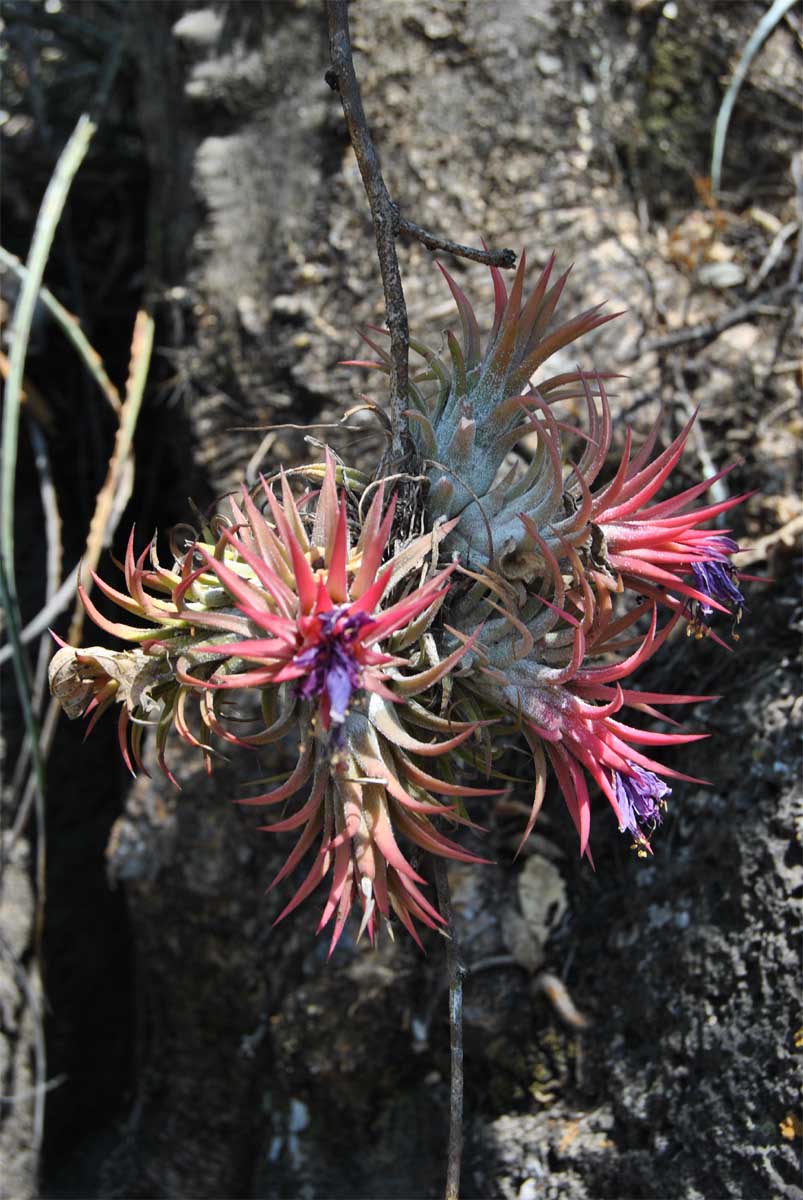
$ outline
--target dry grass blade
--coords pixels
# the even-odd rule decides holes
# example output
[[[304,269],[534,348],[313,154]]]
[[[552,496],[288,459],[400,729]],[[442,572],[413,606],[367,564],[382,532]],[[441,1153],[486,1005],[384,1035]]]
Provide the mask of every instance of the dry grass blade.
[[[5,392],[2,432],[2,475],[0,479],[0,587],[13,659],[15,680],[33,767],[29,789],[31,803],[35,800],[37,832],[36,845],[36,914],[34,935],[37,960],[41,950],[46,877],[46,846],[44,808],[45,780],[39,728],[31,700],[30,669],[20,635],[21,622],[17,595],[14,546],[14,524],[19,428],[24,370],[36,301],[55,234],[73,180],[86,155],[97,125],[85,112],[79,119],[59,158],[44,195],[37,219],[28,260],[27,275],[20,290],[11,327],[11,346]],[[41,1141],[41,1129],[34,1129],[37,1154]],[[41,1114],[38,1100],[36,1114]]]
[[[101,357],[85,336],[76,317],[71,314],[53,295],[46,287],[40,284],[37,297],[54,318],[81,357],[90,373],[97,383],[102,393],[118,417],[121,410],[121,401],[119,391],[106,373]],[[24,284],[28,275],[27,268],[12,254],[0,246],[0,262],[17,275]]]
[[[120,422],[105,481],[98,494],[87,540],[83,563],[95,570],[104,547],[111,541],[133,486],[133,466],[132,453],[133,437],[141,408],[153,348],[154,324],[152,316],[141,309],[137,314],[132,339],[129,370],[125,399],[120,412]],[[46,758],[52,743],[60,711],[58,701],[51,699],[43,724],[40,742],[42,759]],[[29,782],[12,831],[12,845],[25,825],[34,795],[34,778]],[[83,627],[84,611],[80,601],[76,601],[67,640],[73,645],[78,645]],[[91,578],[86,581],[88,590],[92,587]]]
[[[464,1090],[463,1053],[463,981],[465,969],[457,942],[447,870],[443,858],[433,858],[433,867],[440,911],[447,922],[446,935],[446,947],[449,981],[450,1075],[450,1113],[445,1200],[459,1200],[463,1142],[463,1112]]]
[[[754,58],[766,38],[788,11],[793,8],[796,0],[776,0],[762,18],[750,38],[740,59],[724,97],[716,120],[711,163],[711,182],[714,195],[718,194],[720,189],[722,165],[729,122],[736,99]]]
[[[59,588],[62,560],[61,522],[56,492],[53,482],[47,442],[33,417],[28,419],[28,427],[39,483],[41,503],[44,516],[47,548],[46,569],[46,606],[51,604]],[[52,643],[50,636],[46,635],[40,639],[32,691],[32,707],[38,721],[42,707]],[[11,789],[13,798],[12,807],[16,807],[16,799],[27,771],[31,755],[31,742],[26,739],[15,768]]]
[[[11,345],[3,421],[3,465],[0,498],[2,510],[0,517],[0,546],[9,596],[16,612],[13,519],[19,424],[24,366],[36,302],[53,239],[73,179],[87,152],[97,126],[87,115],[83,114],[60,157],[45,194],[37,220],[25,279],[18,298],[11,329]]]
[[[61,536],[62,523],[54,484],[46,439],[34,420],[30,419],[27,423],[38,477],[42,510],[44,515],[47,551],[46,558],[46,602],[51,602],[59,586],[61,575],[63,552]],[[46,661],[43,670],[41,662],[37,664],[33,700],[35,711],[40,709],[46,681]],[[45,642],[45,648],[49,658],[49,645]]]
[[[121,510],[119,491],[121,487],[127,489],[126,500],[130,497],[134,474],[126,469],[132,449],[133,438],[140,411],[153,348],[154,322],[150,313],[140,309],[135,320],[125,398],[120,415],[120,422],[106,478],[97,497],[94,514],[91,521],[83,563],[89,570],[96,570],[101,553],[111,538],[110,522],[113,512]],[[83,627],[84,611],[79,602],[75,608],[67,640],[73,645],[78,645]],[[91,591],[91,578],[84,585]]]

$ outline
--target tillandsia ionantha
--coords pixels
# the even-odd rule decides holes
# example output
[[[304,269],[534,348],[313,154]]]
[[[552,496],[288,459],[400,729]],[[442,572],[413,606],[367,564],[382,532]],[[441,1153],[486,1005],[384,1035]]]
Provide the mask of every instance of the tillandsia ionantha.
[[[553,255],[526,300],[524,254],[509,293],[499,270],[491,267],[495,312],[484,348],[473,305],[444,270],[462,325],[462,337],[446,333],[446,359],[414,338],[409,343],[424,365],[410,381],[408,413],[417,485],[393,496],[386,485],[327,456],[321,466],[294,469],[229,498],[224,509],[177,548],[170,568],[160,565],[154,540],[137,557],[132,534],[123,566],[125,592],[92,575],[101,593],[147,625],[134,626],[106,619],[82,587],[83,604],[98,626],[134,646],[123,651],[62,647],[51,665],[51,686],[69,716],[90,715],[89,730],[107,708],[119,704],[119,741],[128,768],[140,768],[143,733],[154,730],[157,762],[175,783],[165,758],[170,730],[201,751],[210,770],[216,741],[257,750],[293,733],[300,748],[296,765],[279,787],[236,803],[270,808],[298,798],[295,809],[262,828],[277,833],[301,831],[273,886],[291,875],[310,851],[312,866],[276,920],[287,915],[324,881],[329,887],[318,929],[332,923],[330,954],[354,906],[370,940],[394,915],[418,942],[417,922],[435,929],[445,924],[402,845],[465,862],[483,862],[454,839],[454,828],[472,824],[465,802],[479,806],[500,789],[467,782],[481,771],[495,785],[495,749],[508,737],[523,736],[532,755],[534,796],[522,840],[528,838],[542,804],[551,768],[589,860],[590,778],[609,801],[619,827],[645,855],[671,791],[666,779],[691,779],[651,756],[659,748],[697,740],[705,734],[643,730],[624,718],[624,710],[661,718],[660,709],[708,698],[640,691],[627,681],[682,622],[696,638],[708,633],[715,614],[742,615],[744,601],[732,557],[739,547],[726,531],[705,526],[745,497],[693,507],[720,475],[658,500],[683,452],[692,422],[659,453],[660,419],[635,453],[628,428],[617,467],[601,484],[615,431],[606,383],[616,376],[581,369],[549,375],[548,358],[612,317],[595,308],[563,321],[558,310],[568,274],[552,281]],[[390,372],[378,329],[363,334],[377,356],[351,364]],[[585,415],[584,431],[567,419],[578,407]]]

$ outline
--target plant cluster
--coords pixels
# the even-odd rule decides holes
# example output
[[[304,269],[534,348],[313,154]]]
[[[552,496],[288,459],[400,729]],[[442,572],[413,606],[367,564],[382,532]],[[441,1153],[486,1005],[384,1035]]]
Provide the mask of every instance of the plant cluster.
[[[468,786],[470,776],[495,785],[498,748],[514,737],[524,738],[532,758],[534,795],[522,842],[533,829],[552,772],[578,833],[580,853],[590,858],[591,780],[607,798],[619,827],[645,855],[666,806],[670,779],[689,779],[653,756],[663,747],[694,741],[703,734],[641,728],[627,712],[668,721],[659,708],[697,702],[705,697],[638,691],[630,678],[682,623],[696,638],[708,633],[716,613],[740,619],[744,603],[732,557],[738,544],[710,523],[745,497],[697,506],[714,479],[659,498],[682,456],[692,422],[659,451],[660,420],[637,449],[627,428],[619,461],[603,483],[615,433],[605,374],[581,370],[549,375],[548,359],[612,317],[595,308],[562,320],[560,306],[568,272],[555,279],[553,255],[526,298],[524,255],[509,291],[498,268],[491,268],[495,306],[492,327],[484,340],[471,302],[444,270],[460,319],[461,337],[448,331],[443,355],[411,338],[422,365],[408,387],[409,456],[396,491],[327,455],[320,467],[292,469],[228,499],[224,509],[183,541],[169,567],[160,564],[154,541],[137,556],[132,533],[123,567],[124,591],[92,575],[99,590],[143,626],[108,620],[81,588],[84,606],[97,625],[132,646],[124,650],[61,648],[51,666],[51,687],[69,716],[90,715],[90,730],[103,712],[117,705],[120,747],[130,769],[140,768],[143,733],[153,729],[159,765],[173,779],[166,757],[171,730],[200,750],[210,770],[218,742],[255,749],[292,737],[300,752],[286,782],[239,804],[289,808],[264,829],[299,836],[272,887],[292,874],[310,852],[311,865],[278,919],[288,914],[322,883],[328,889],[318,929],[330,925],[333,950],[354,907],[369,938],[394,916],[418,942],[417,923],[439,929],[444,923],[404,845],[446,858],[480,862],[455,839],[455,829],[472,823],[465,800],[492,796],[499,788]],[[376,356],[355,365],[391,373],[381,329],[362,334]]]

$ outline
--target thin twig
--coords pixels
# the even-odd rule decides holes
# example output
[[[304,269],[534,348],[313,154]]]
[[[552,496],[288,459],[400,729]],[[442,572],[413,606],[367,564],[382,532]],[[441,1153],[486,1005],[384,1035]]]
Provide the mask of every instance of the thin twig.
[[[23,645],[27,645],[43,633],[68,606],[74,600],[79,568],[78,563],[65,578],[54,595],[20,632],[20,640]],[[12,648],[9,644],[0,649],[0,667],[12,657]]]
[[[800,303],[803,299],[798,287],[803,269],[803,150],[798,150],[791,160],[791,173],[795,186],[798,232],[797,245],[788,277],[788,285],[795,289],[798,302],[790,304],[787,312],[781,322],[777,332],[771,360],[761,385],[762,392],[766,388],[779,363],[790,328],[798,318]]]
[[[32,1087],[10,1094],[0,1094],[0,1103],[4,1103],[15,1105],[25,1100],[33,1098],[37,1095],[37,1087]],[[56,1089],[69,1081],[69,1077],[66,1073],[53,1078],[45,1083],[40,1090],[47,1093]]]
[[[61,535],[62,524],[58,504],[58,499],[54,485],[47,442],[35,421],[29,418],[27,423],[38,479],[47,546],[45,596],[46,603],[51,601],[57,590],[60,582],[63,551]],[[46,679],[46,660],[37,664],[33,700],[34,709],[38,712],[41,707]],[[46,645],[46,659],[50,658],[50,646]]]
[[[795,287],[799,283],[803,266],[803,151],[798,151],[792,159],[791,172],[795,185],[797,214],[800,233],[796,250],[789,276],[789,284]]]
[[[41,502],[44,519],[47,549],[46,570],[46,604],[51,603],[58,589],[62,562],[61,522],[58,506],[58,500],[53,482],[46,439],[35,421],[28,417],[28,431],[39,481]],[[38,721],[40,717],[47,678],[48,664],[52,654],[52,641],[47,635],[40,640],[34,677],[31,704]],[[32,750],[31,742],[26,737],[15,767],[11,787],[11,796],[16,798],[25,778]],[[46,751],[42,748],[43,763],[46,758]],[[40,728],[40,749],[42,746],[42,732]],[[20,637],[24,643],[24,630]]]
[[[80,565],[78,562],[71,570],[52,597],[21,631],[20,638],[23,645],[27,645],[41,635],[74,600]],[[131,495],[132,469],[130,463],[117,488],[113,501],[113,509],[107,523],[103,549],[108,548],[111,544]],[[0,648],[0,667],[12,657],[12,648],[8,645]]]
[[[782,544],[792,546],[797,536],[803,532],[803,514],[799,514],[780,527],[751,544],[745,544],[739,555],[737,569],[741,570],[756,563],[768,560],[770,552],[776,545]]]
[[[778,231],[772,241],[758,270],[747,286],[747,292],[752,293],[756,292],[765,279],[774,268],[782,254],[787,241],[801,229],[798,221],[790,221],[783,225]]]
[[[774,305],[781,301],[796,290],[797,284],[787,283],[750,301],[731,310],[716,321],[710,324],[683,329],[643,344],[638,349],[638,356],[649,352],[673,348],[691,341],[708,340],[718,337],[724,331],[742,321],[767,305]]]
[[[12,827],[2,849],[1,867],[25,831],[36,791],[36,773],[31,772],[19,803]],[[55,698],[51,697],[45,716],[41,723],[38,746],[43,762],[47,761],[61,712],[61,706]],[[15,777],[14,788],[18,786]]]
[[[508,247],[497,251],[486,249],[482,250],[457,243],[447,238],[432,234],[416,223],[402,216],[396,207],[399,232],[417,240],[430,250],[439,250],[486,265],[507,269],[515,267],[518,254]]]
[[[365,115],[353,61],[348,18],[348,0],[327,0],[327,8],[332,68],[326,72],[326,81],[340,96],[349,134],[370,206],[374,227],[385,301],[387,327],[390,333],[390,395],[391,443],[379,470],[380,476],[398,468],[412,450],[405,415],[408,401],[409,353],[409,324],[395,242],[400,232],[414,238],[431,250],[440,250],[487,265],[510,268],[516,265],[516,253],[509,249],[494,251],[476,249],[433,234],[414,222],[402,216],[387,189]]]
[[[463,1136],[463,980],[466,973],[456,936],[446,864],[442,858],[434,856],[433,863],[439,909],[446,922],[447,946],[447,961],[449,977],[450,1071],[450,1119],[445,1200],[459,1200]]]
[[[348,0],[327,0],[327,5],[332,73],[329,77],[339,93],[349,133],[371,210],[384,293],[387,325],[390,332],[391,371],[390,376],[390,406],[392,430],[387,469],[397,468],[407,456],[409,443],[404,412],[408,405],[409,345],[409,325],[395,243],[398,215],[383,178],[379,161],[367,123],[353,61],[348,18]]]
[[[701,420],[694,418],[691,430],[691,437],[697,453],[703,477],[713,480],[709,489],[712,501],[717,504],[728,500],[730,493],[726,477],[714,478],[717,474],[717,468],[707,446]],[[672,365],[676,396],[686,415],[687,419],[692,420],[696,412],[694,402],[685,385],[680,362],[676,359]],[[715,524],[722,527],[727,519],[723,511],[714,520]]]

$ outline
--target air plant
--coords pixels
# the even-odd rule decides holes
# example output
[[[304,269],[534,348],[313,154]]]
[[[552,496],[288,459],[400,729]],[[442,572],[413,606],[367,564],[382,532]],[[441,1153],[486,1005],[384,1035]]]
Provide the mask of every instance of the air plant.
[[[424,881],[398,848],[397,835],[424,850],[464,861],[480,861],[433,826],[434,816],[459,824],[470,823],[455,802],[465,796],[487,796],[496,790],[460,785],[426,771],[416,760],[454,756],[480,723],[448,721],[423,700],[457,669],[473,639],[440,659],[429,631],[445,599],[456,563],[436,570],[438,547],[452,526],[447,522],[405,542],[395,555],[387,553],[397,506],[392,498],[383,516],[385,489],[380,481],[363,519],[353,491],[337,493],[335,463],[328,455],[320,489],[295,498],[286,475],[281,477],[281,502],[263,479],[258,493],[265,512],[247,490],[229,501],[229,514],[195,539],[169,571],[160,565],[153,542],[136,558],[132,532],[123,566],[125,593],[92,574],[97,587],[116,605],[150,623],[143,629],[107,619],[81,587],[83,603],[97,625],[138,648],[120,652],[61,648],[51,666],[51,684],[69,715],[91,714],[91,725],[112,702],[121,704],[118,724],[121,750],[130,769],[140,768],[143,730],[154,728],[158,763],[175,783],[165,758],[170,729],[203,753],[211,770],[213,739],[253,749],[273,743],[295,729],[302,738],[298,760],[286,783],[238,803],[268,808],[290,799],[309,784],[309,794],[295,813],[263,827],[273,833],[301,829],[299,840],[271,887],[291,873],[317,838],[321,843],[308,875],[278,919],[290,912],[328,875],[332,880],[319,929],[334,917],[333,949],[355,901],[369,938],[392,910],[417,941],[414,919],[435,928],[443,919],[421,890]],[[223,705],[257,695],[262,713],[255,733],[233,728]]]
[[[237,803],[269,808],[301,797],[295,810],[262,827],[274,833],[301,831],[273,886],[291,875],[310,851],[312,865],[277,919],[286,916],[325,880],[328,890],[319,929],[332,922],[331,953],[354,906],[370,939],[393,913],[417,941],[416,922],[437,929],[444,922],[401,846],[467,862],[483,861],[442,830],[471,824],[463,801],[484,802],[499,789],[468,782],[484,760],[488,784],[495,784],[492,745],[523,735],[533,763],[534,797],[522,841],[530,834],[544,799],[551,768],[577,830],[581,854],[589,855],[592,780],[639,851],[646,854],[671,790],[665,779],[690,779],[653,756],[660,748],[695,741],[705,734],[638,728],[624,712],[662,718],[661,709],[707,698],[639,691],[630,679],[682,622],[701,637],[717,612],[741,617],[744,601],[731,560],[739,545],[724,531],[706,526],[745,497],[693,507],[721,474],[659,499],[684,450],[691,422],[659,453],[660,419],[635,454],[629,429],[614,473],[600,486],[615,434],[607,384],[614,375],[582,370],[549,374],[548,358],[614,316],[593,308],[563,321],[557,315],[568,273],[552,281],[553,255],[526,301],[524,254],[509,293],[497,268],[491,268],[495,305],[493,324],[484,346],[472,304],[444,270],[462,325],[462,338],[447,332],[445,360],[414,337],[410,344],[425,366],[410,382],[408,419],[423,489],[406,491],[403,505],[376,482],[333,462],[285,475],[229,499],[226,513],[190,538],[169,569],[160,565],[153,543],[136,557],[132,533],[123,567],[125,592],[93,576],[101,593],[148,625],[142,628],[107,620],[82,589],[85,608],[102,629],[137,646],[123,651],[62,649],[54,659],[50,682],[69,715],[99,714],[117,702],[121,749],[130,767],[140,767],[143,732],[154,729],[157,762],[172,777],[165,758],[170,730],[201,750],[211,768],[215,740],[256,750],[295,732],[299,758],[284,784]],[[390,372],[378,329],[363,332],[377,357],[355,365]],[[565,404],[585,412],[584,431],[560,416]],[[297,495],[291,483],[301,475],[313,484]],[[535,447],[528,462],[520,450],[525,437]],[[243,730],[249,704],[256,710],[250,732]],[[568,453],[578,439],[582,450],[574,463]]]

